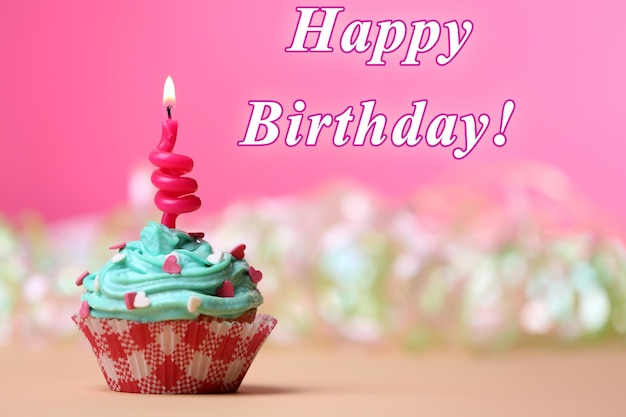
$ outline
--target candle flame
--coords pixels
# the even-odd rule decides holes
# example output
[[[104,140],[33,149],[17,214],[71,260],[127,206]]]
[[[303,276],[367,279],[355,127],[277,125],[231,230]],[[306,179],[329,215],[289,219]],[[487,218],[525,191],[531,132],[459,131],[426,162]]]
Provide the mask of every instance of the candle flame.
[[[163,106],[175,106],[175,89],[173,81],[171,77],[172,76],[168,76],[165,82],[163,92]]]

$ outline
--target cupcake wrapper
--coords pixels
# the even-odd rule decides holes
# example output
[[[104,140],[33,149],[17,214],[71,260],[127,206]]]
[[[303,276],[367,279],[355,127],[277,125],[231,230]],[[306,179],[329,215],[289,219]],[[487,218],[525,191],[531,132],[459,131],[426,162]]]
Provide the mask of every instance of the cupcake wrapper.
[[[263,314],[250,323],[197,320],[181,320],[146,323],[118,319],[82,318],[77,315],[72,317],[91,345],[109,387],[113,391],[162,394],[219,393],[235,392],[239,387],[252,361],[277,322],[273,317]]]

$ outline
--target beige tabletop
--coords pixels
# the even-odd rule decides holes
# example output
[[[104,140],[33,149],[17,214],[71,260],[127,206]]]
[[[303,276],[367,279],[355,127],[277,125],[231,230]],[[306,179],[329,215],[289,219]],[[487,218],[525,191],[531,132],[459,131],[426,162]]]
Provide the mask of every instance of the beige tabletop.
[[[288,416],[292,417],[311,416],[434,416],[626,416],[626,348],[615,346],[573,350],[526,350],[487,355],[437,351],[410,355],[402,353],[352,349],[278,348],[265,346],[257,357],[237,394],[182,396],[128,394],[110,392],[92,354],[86,348],[72,347],[33,351],[10,347],[0,348],[0,416],[79,416],[83,417],[112,416]]]

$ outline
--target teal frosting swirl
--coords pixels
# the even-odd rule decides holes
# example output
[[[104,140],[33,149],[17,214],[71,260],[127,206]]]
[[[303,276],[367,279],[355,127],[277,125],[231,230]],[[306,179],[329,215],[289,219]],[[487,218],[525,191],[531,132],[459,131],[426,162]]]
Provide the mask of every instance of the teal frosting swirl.
[[[83,283],[86,290],[81,299],[87,302],[92,316],[102,318],[118,318],[143,322],[197,318],[200,314],[225,318],[237,317],[247,310],[257,307],[264,301],[249,273],[249,266],[245,259],[238,260],[230,253],[224,252],[222,258],[214,264],[208,258],[214,251],[209,243],[191,236],[184,232],[151,221],[141,232],[139,241],[128,242],[102,269],[85,277]],[[144,293],[149,301],[148,306],[129,309],[125,300],[126,293]],[[168,273],[162,269],[166,258],[172,254],[176,254],[181,273]],[[225,281],[231,281],[235,294],[231,297],[220,297],[216,293]],[[196,298],[193,308],[189,307],[190,297]]]

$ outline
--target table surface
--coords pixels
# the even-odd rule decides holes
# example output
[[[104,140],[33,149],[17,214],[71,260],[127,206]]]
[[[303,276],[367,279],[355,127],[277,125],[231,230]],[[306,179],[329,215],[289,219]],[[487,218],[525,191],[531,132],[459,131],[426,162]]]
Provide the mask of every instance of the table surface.
[[[292,417],[334,415],[367,416],[533,416],[626,416],[626,349],[622,346],[607,346],[573,350],[526,350],[487,355],[436,351],[419,354],[351,349],[278,348],[265,346],[257,357],[237,394],[220,395],[147,395],[110,392],[92,354],[86,347],[70,347],[33,351],[12,347],[0,348],[0,415],[5,416],[167,416],[225,415],[232,416],[288,416]]]

